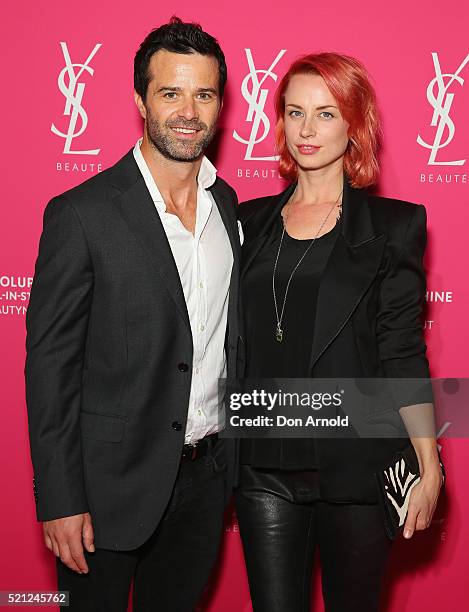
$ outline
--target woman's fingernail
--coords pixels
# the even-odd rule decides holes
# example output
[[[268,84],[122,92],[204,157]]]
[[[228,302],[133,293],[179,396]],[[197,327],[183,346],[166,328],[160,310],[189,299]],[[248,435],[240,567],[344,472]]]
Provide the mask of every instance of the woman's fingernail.
[[[411,537],[411,533],[410,529],[405,529],[404,532],[404,536],[405,538],[409,538]]]

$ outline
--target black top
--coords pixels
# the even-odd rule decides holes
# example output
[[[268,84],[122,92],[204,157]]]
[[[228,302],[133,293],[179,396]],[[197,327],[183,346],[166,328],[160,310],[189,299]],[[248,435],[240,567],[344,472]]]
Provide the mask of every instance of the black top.
[[[282,342],[278,342],[275,335],[277,322],[273,297],[272,276],[283,227],[283,221],[279,215],[268,238],[244,277],[242,286],[245,320],[246,346],[246,378],[305,378],[310,376],[309,366],[313,337],[317,295],[320,279],[340,229],[342,217],[330,231],[316,239],[294,274],[290,284],[281,325],[283,332]],[[301,469],[308,469],[316,467],[314,438],[286,438],[282,439],[256,439],[255,448],[250,439],[241,439],[241,462],[261,467]],[[280,316],[287,283],[291,273],[312,240],[301,240],[292,238],[285,232],[275,275],[275,284],[278,311]]]

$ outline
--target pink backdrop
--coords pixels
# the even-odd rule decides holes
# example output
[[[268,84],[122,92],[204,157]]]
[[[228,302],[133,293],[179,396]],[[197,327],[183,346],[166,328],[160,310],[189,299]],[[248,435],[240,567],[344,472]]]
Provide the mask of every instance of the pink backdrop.
[[[55,590],[54,556],[44,547],[41,527],[35,519],[23,378],[25,329],[24,318],[42,224],[42,213],[48,199],[113,164],[134,144],[142,129],[131,95],[134,50],[150,29],[168,20],[173,11],[186,20],[194,20],[218,38],[226,54],[229,78],[219,142],[214,160],[221,175],[237,189],[240,200],[280,191],[284,185],[277,175],[273,157],[272,94],[277,81],[295,56],[310,51],[333,50],[359,57],[372,75],[384,118],[385,142],[379,193],[426,204],[430,237],[426,257],[428,295],[425,331],[433,377],[467,377],[469,369],[463,348],[469,341],[465,320],[468,304],[466,275],[469,135],[469,50],[467,35],[469,6],[465,0],[450,0],[432,5],[396,0],[388,5],[367,0],[357,4],[338,0],[333,3],[274,3],[270,0],[198,3],[181,0],[170,10],[163,10],[158,3],[142,0],[137,4],[122,1],[38,2],[18,0],[2,10],[2,114],[4,126],[3,180],[5,187],[0,230],[0,315],[3,410],[0,446],[1,483],[0,590]],[[386,586],[387,611],[438,610],[445,606],[458,611],[469,608],[468,566],[468,525],[469,497],[465,467],[469,461],[467,440],[440,438],[448,476],[446,496],[442,497],[430,529],[396,545]],[[251,609],[236,520],[228,518],[222,557],[207,609],[211,611],[246,612]],[[320,578],[317,566],[313,597],[320,611]],[[77,81],[68,87],[71,70]]]

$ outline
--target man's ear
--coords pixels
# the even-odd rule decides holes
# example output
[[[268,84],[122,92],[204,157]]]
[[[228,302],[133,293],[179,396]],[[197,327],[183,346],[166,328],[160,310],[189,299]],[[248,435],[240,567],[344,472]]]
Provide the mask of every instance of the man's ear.
[[[134,98],[135,102],[140,114],[145,121],[146,119],[146,109],[142,99],[140,95],[134,90]]]

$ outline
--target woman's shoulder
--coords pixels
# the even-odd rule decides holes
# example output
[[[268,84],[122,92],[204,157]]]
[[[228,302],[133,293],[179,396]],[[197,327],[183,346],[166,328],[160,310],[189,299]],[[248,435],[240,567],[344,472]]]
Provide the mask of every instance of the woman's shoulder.
[[[250,199],[241,202],[238,207],[238,217],[243,225],[271,207],[280,199],[291,186],[290,184],[287,188],[280,192]]]
[[[368,198],[370,211],[376,223],[388,228],[407,226],[414,218],[417,222],[426,223],[426,208],[424,204],[396,198],[374,195],[369,195]]]
[[[386,207],[384,208],[392,207],[396,211],[401,214],[413,214],[419,206],[425,207],[423,204],[397,198],[378,195],[372,194],[368,194],[369,202],[378,207]]]
[[[247,222],[250,218],[260,211],[266,208],[272,200],[273,196],[269,194],[269,196],[255,198],[241,202],[238,206],[238,217],[243,224]]]

